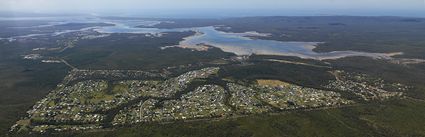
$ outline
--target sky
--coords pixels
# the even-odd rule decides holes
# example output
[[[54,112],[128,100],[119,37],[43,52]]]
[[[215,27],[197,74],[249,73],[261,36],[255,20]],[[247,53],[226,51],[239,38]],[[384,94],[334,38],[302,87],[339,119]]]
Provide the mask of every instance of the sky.
[[[263,14],[267,15],[294,14],[309,14],[313,15],[328,14],[347,14],[386,15],[393,16],[403,15],[410,16],[421,15],[425,16],[425,0],[0,0],[0,10],[8,12],[22,12],[45,13],[81,13],[98,14],[107,13],[132,14],[145,12],[151,14],[177,14],[178,11],[181,14],[202,14],[204,13],[225,15],[228,11],[228,14]]]

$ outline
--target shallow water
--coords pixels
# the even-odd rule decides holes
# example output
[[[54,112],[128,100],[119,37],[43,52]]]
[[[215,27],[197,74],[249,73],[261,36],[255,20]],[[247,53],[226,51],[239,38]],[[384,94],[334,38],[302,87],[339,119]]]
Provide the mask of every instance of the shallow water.
[[[253,39],[249,37],[263,37],[268,35],[252,32],[248,33],[229,33],[216,30],[216,28],[212,26],[208,27],[188,28],[167,29],[149,28],[140,28],[135,26],[152,26],[161,22],[158,21],[130,20],[110,20],[95,18],[80,19],[76,20],[63,20],[58,23],[56,20],[55,24],[71,23],[105,23],[114,24],[114,26],[104,26],[92,27],[76,30],[67,30],[55,33],[51,35],[54,36],[66,33],[78,31],[85,31],[90,29],[102,33],[121,33],[144,34],[148,33],[153,34],[172,32],[195,31],[197,32],[197,34],[186,38],[175,47],[180,47],[198,49],[200,44],[207,45],[219,48],[224,51],[233,53],[237,55],[251,55],[253,54],[262,55],[298,56],[297,57],[320,60],[327,59],[334,59],[352,56],[363,56],[375,58],[390,58],[394,53],[374,53],[351,51],[336,51],[323,53],[319,53],[312,51],[320,42],[287,42],[271,40]]]
[[[213,27],[203,27],[194,29],[202,34],[197,35],[186,38],[184,41],[180,42],[180,46],[196,48],[197,45],[201,44],[213,46],[221,49],[226,52],[230,52],[234,53],[238,55],[249,55],[253,54],[262,55],[272,55],[291,56],[295,56],[303,58],[316,59],[320,60],[325,59],[334,59],[346,57],[351,56],[364,56],[376,58],[389,58],[391,54],[379,53],[373,53],[350,51],[338,51],[323,53],[317,53],[312,50],[321,42],[286,42],[270,40],[254,39],[249,38],[248,36],[252,36],[252,33],[229,33],[218,31]],[[265,35],[259,34],[257,36],[263,36]]]

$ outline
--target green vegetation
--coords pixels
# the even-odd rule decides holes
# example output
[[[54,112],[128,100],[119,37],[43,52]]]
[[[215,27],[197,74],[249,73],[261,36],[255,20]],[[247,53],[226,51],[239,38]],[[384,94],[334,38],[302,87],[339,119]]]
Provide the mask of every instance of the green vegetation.
[[[258,115],[242,117],[234,119],[225,119],[217,121],[208,121],[178,122],[166,124],[152,123],[141,124],[136,126],[118,128],[113,131],[80,132],[53,134],[55,136],[82,136],[103,137],[110,136],[125,137],[148,136],[206,136],[253,136],[257,137],[266,136],[351,136],[355,137],[360,136],[425,136],[424,130],[425,124],[422,122],[416,122],[425,120],[424,112],[422,108],[425,107],[425,103],[406,99],[403,100],[394,100],[378,103],[374,103],[337,109],[318,110],[308,111],[295,111],[269,115]]]
[[[0,136],[5,135],[10,127],[14,123],[25,114],[25,110],[31,107],[34,103],[42,98],[59,83],[60,83],[69,70],[65,65],[59,64],[43,64],[36,62],[21,59],[21,55],[33,49],[26,44],[12,43],[4,43],[0,42],[0,111],[0,132]],[[39,46],[40,43],[36,42],[35,41],[34,46]]]
[[[42,53],[50,56],[63,58],[80,69],[110,69],[155,70],[161,72],[167,67],[176,67],[170,70],[173,76],[201,67],[205,67],[209,63],[221,66],[222,70],[218,73],[217,77],[237,83],[255,83],[257,79],[275,79],[302,86],[319,88],[334,77],[327,71],[336,70],[363,73],[374,77],[378,77],[390,82],[399,82],[411,87],[405,94],[406,98],[389,100],[382,102],[370,102],[357,105],[323,110],[299,111],[294,111],[272,114],[262,114],[218,120],[204,120],[185,122],[178,121],[173,123],[145,123],[130,127],[120,127],[115,129],[99,130],[88,132],[68,132],[48,134],[54,136],[205,136],[425,136],[425,100],[425,64],[402,65],[394,64],[384,60],[378,60],[362,57],[354,57],[324,61],[308,60],[292,57],[260,56],[255,55],[241,62],[228,60],[233,54],[224,52],[218,49],[212,49],[208,51],[192,51],[187,49],[173,48],[162,50],[158,47],[176,45],[182,38],[193,34],[193,32],[167,33],[162,37],[147,37],[143,35],[131,34],[113,34],[107,37],[89,40],[78,40],[75,47],[62,52],[56,52]],[[325,43],[318,46],[316,51],[323,52],[338,50],[353,50],[375,52],[404,52],[405,54],[397,57],[425,59],[424,19],[416,19],[412,21],[396,17],[253,17],[216,20],[207,20],[175,19],[173,24],[162,23],[156,27],[168,28],[218,25],[224,25],[232,28],[221,30],[234,32],[255,31],[273,34],[268,39],[283,41],[317,41]],[[30,60],[22,60],[22,55],[31,52],[33,48],[45,47],[50,48],[57,48],[57,41],[67,41],[67,37],[50,37],[46,39],[41,39],[19,42],[8,42],[0,41],[0,111],[0,137],[8,133],[8,129],[24,115],[27,110],[59,84],[70,70],[65,64],[44,64]],[[90,96],[98,100],[108,100],[112,95],[127,92],[129,87],[124,84],[119,84],[108,81],[107,89],[98,92],[108,92],[99,94],[93,92]],[[318,67],[280,62],[264,61],[266,59],[276,59],[330,67]],[[9,35],[10,31],[2,29],[14,24],[10,22],[0,22],[0,35],[4,36]],[[17,24],[19,25],[43,24],[43,22],[36,21]],[[21,134],[15,136],[47,136],[36,134]],[[48,106],[55,106],[55,101],[48,102]],[[199,83],[205,84],[206,80],[195,80]],[[201,64],[197,66],[186,67],[189,64]],[[208,80],[208,82],[214,81],[219,85],[220,81]],[[18,121],[23,124],[29,121]],[[189,89],[197,87],[189,85]],[[81,27],[83,24],[73,24]]]
[[[161,47],[168,46],[177,45],[182,38],[193,34],[190,32],[185,32],[181,33],[170,33],[160,37],[155,37],[153,38],[135,34],[114,34],[108,37],[91,40],[82,40],[78,42],[76,47],[65,51],[57,55],[66,59],[70,63],[81,69],[120,69],[127,70],[125,69],[136,70],[158,70],[166,67],[190,64],[195,64],[201,62],[206,62],[231,56],[232,54],[223,52],[218,49],[214,49],[202,52],[194,52],[188,49],[174,48],[169,48],[162,50]]]
[[[266,62],[255,62],[255,65],[236,65],[223,67],[219,74],[222,77],[230,77],[234,79],[243,80],[254,81],[257,79],[275,79],[289,82],[294,83],[298,85],[313,87],[319,87],[325,83],[329,80],[334,79],[334,78],[330,73],[326,73],[331,69],[325,68],[319,68],[299,65],[274,62]]]

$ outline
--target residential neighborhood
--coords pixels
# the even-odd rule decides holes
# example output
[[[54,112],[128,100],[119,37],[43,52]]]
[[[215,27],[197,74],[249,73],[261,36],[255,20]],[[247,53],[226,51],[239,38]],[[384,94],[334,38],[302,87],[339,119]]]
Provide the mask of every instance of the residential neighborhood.
[[[13,126],[11,130],[19,130],[23,128],[28,128],[35,132],[58,131],[64,131],[100,129],[112,126],[123,126],[131,124],[149,122],[166,122],[216,118],[226,118],[253,114],[276,113],[284,111],[300,109],[311,109],[331,107],[339,107],[356,103],[355,101],[344,98],[339,92],[352,92],[365,100],[374,99],[385,99],[395,96],[401,96],[400,92],[388,92],[382,89],[387,86],[384,81],[368,79],[366,75],[360,75],[356,76],[347,74],[340,71],[333,73],[338,76],[337,80],[330,82],[325,88],[337,90],[331,91],[304,87],[278,80],[258,79],[255,84],[242,82],[227,81],[223,84],[207,81],[221,71],[219,67],[209,67],[184,73],[176,77],[166,79],[167,75],[142,71],[108,70],[72,70],[62,83],[42,100],[36,103],[31,110],[27,111],[28,115]],[[392,84],[402,90],[408,87],[397,84]],[[206,83],[194,85],[194,81]],[[357,79],[353,81],[347,79]]]

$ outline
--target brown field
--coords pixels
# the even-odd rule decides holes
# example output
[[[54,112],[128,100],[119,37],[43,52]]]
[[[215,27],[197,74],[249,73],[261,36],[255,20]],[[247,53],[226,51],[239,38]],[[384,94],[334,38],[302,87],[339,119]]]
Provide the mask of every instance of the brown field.
[[[278,87],[279,86],[288,86],[292,84],[278,80],[270,80],[262,79],[258,79],[257,82],[259,85],[266,86]]]

